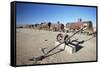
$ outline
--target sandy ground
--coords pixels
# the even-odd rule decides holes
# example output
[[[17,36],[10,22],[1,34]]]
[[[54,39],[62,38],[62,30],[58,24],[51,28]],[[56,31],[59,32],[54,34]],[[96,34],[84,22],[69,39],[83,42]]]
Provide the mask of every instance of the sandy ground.
[[[59,32],[45,31],[41,30],[25,29],[18,29],[17,27],[16,36],[16,54],[17,58],[16,56],[17,65],[23,65],[34,64],[34,62],[33,61],[29,61],[29,59],[30,59],[35,56],[35,57],[38,56],[43,55],[43,54],[40,49],[41,48],[47,47],[47,51],[48,50],[54,47],[55,45],[56,37]],[[96,38],[94,38],[80,45],[84,48],[82,48],[78,51],[76,53],[70,54],[66,51],[64,51],[49,57],[41,61],[40,63],[44,64],[51,63],[55,63],[68,62],[72,62],[87,61],[95,61],[96,59]],[[91,37],[92,36],[88,36],[83,34],[78,34],[74,36],[74,39],[77,38],[80,40],[85,40]],[[69,33],[70,36],[73,33]]]

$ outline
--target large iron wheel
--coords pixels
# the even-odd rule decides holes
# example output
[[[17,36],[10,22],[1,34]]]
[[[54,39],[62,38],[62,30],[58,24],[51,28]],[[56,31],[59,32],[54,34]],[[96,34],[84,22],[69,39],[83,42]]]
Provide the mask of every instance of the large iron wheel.
[[[62,43],[63,41],[64,43],[64,38],[63,34],[59,33],[56,38],[58,42]]]
[[[67,46],[69,42],[70,44],[70,39],[68,39],[69,35],[65,35],[64,40],[64,41]]]

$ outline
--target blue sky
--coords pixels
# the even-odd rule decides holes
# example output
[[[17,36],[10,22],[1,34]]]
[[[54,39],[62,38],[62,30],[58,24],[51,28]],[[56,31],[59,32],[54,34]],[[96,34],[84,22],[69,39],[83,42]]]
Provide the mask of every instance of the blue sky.
[[[17,3],[16,6],[16,23],[19,24],[34,24],[44,22],[48,22],[57,23],[55,22],[60,21],[60,23],[66,24],[68,22],[73,22],[77,21],[78,18],[80,18],[84,21],[92,21],[95,26],[96,22],[96,8],[94,7],[84,7],[80,6],[82,7],[76,6],[67,6],[51,5],[35,4],[30,4],[26,3],[28,4],[22,3]]]

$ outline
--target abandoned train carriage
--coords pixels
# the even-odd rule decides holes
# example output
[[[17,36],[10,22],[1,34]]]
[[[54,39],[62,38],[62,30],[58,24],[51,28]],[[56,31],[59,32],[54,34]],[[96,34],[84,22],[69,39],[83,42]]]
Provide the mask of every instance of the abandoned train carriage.
[[[54,24],[52,23],[49,27],[47,23],[42,23],[44,24],[40,24],[34,27],[35,28],[37,28],[39,30],[44,30],[57,31],[63,31],[64,33],[64,24]]]
[[[92,33],[94,32],[92,22],[90,21],[77,21],[79,22],[75,22],[67,23],[66,26],[66,31],[69,32],[73,32],[82,28],[84,25],[84,24],[88,25],[85,27],[87,27],[84,31],[84,33],[89,33],[87,34]]]

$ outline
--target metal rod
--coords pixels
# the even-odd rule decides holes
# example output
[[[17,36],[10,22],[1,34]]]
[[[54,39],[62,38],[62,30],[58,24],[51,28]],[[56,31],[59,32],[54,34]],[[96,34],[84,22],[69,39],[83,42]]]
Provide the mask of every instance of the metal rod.
[[[86,42],[94,38],[95,37],[92,37],[90,38],[83,41]]]
[[[60,50],[58,51],[53,53],[46,56],[47,57],[51,56],[60,52],[64,51],[65,50]]]
[[[48,54],[52,51],[58,47],[62,44],[65,42],[63,42],[59,44],[55,47],[47,52],[46,54]]]

